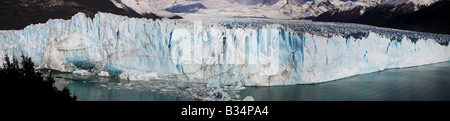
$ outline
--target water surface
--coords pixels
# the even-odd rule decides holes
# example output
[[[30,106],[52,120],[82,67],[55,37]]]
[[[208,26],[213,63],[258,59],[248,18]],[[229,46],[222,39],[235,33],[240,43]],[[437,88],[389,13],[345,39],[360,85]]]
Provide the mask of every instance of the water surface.
[[[431,101],[450,100],[450,61],[441,63],[400,69],[390,69],[379,72],[354,76],[329,82],[317,84],[280,86],[264,87],[247,87],[239,92],[242,98],[249,96],[253,96],[255,100],[260,101]],[[76,95],[80,101],[189,101],[194,99],[178,96],[173,96],[147,91],[142,91],[135,89],[112,88],[108,85],[125,84],[129,82],[112,77],[103,77],[75,75],[70,73],[61,73],[53,75],[56,80],[55,85],[60,88],[66,86],[70,89],[72,93]]]
[[[398,69],[390,69],[379,72],[354,76],[329,82],[317,84],[303,85],[280,86],[266,87],[248,87],[240,92],[240,96],[249,95],[253,96],[255,100],[274,101],[431,101],[450,100],[450,61],[446,62],[422,66]]]
[[[66,86],[70,89],[71,93],[76,95],[78,101],[192,101],[195,99],[185,97],[177,96],[166,95],[154,92],[148,91],[144,91],[133,89],[115,88],[117,84],[125,84],[130,82],[122,80],[115,77],[106,77],[88,76],[84,76],[68,73],[60,73],[54,74],[55,80],[55,86],[61,89]]]

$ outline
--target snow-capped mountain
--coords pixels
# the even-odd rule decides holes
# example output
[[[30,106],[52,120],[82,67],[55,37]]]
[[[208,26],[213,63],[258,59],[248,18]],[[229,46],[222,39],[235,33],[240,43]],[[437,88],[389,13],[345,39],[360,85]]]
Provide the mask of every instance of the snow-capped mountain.
[[[369,14],[377,14],[384,13],[383,15],[379,15],[379,17],[373,18],[366,18],[369,19],[376,19],[380,17],[390,18],[392,16],[402,15],[416,11],[421,9],[439,0],[361,0],[359,1],[351,2],[350,4],[346,4],[345,7],[336,7],[335,9],[325,12],[318,16],[316,20],[321,21],[335,21],[339,22],[344,21],[349,21],[358,17],[362,16],[366,14],[365,16],[373,16]],[[390,15],[384,15],[388,13]]]
[[[288,17],[283,15],[278,11],[281,8],[282,4],[277,4],[278,0],[151,0],[151,4],[155,8],[160,11],[168,11],[184,18],[223,18],[246,17],[255,17],[259,18],[261,17],[279,19],[288,19]],[[128,7],[133,8],[132,5]]]
[[[399,17],[418,11],[427,7],[440,0],[387,0],[385,1],[377,1],[373,4],[368,6],[357,6],[352,9],[346,10],[337,9],[326,12],[320,15],[313,20],[318,21],[341,22],[349,22],[380,26],[388,27],[392,25],[387,25],[387,22],[391,21],[397,17]],[[402,28],[404,29],[415,30],[419,30],[416,28]],[[441,31],[440,33],[445,33],[445,31]],[[435,23],[429,23],[432,24],[437,24]],[[418,31],[423,31],[422,29]],[[410,23],[413,24],[415,23]],[[423,27],[418,27],[421,28]]]
[[[210,18],[213,17],[227,18],[238,17],[263,17],[277,19],[297,19],[314,18],[323,13],[329,11],[340,9],[341,11],[353,9],[354,7],[361,6],[367,7],[376,5],[385,0],[368,0],[348,1],[344,2],[340,0],[110,0],[118,7],[128,7],[141,14],[144,14],[150,12],[162,16],[174,14],[189,18],[194,17]]]
[[[1,0],[0,3],[0,29],[4,30],[15,29],[22,29],[26,26],[31,24],[42,23],[46,22],[50,19],[69,19],[75,14],[79,12],[84,12],[87,16],[92,18],[96,13],[101,12],[105,12],[132,17],[145,18],[154,19],[158,19],[162,17],[150,12],[145,14],[141,14],[135,11],[136,9],[132,9],[126,6],[118,7],[109,0]]]
[[[398,5],[411,3],[417,5],[423,5],[427,6],[435,2],[440,1],[438,0],[387,0],[387,1],[382,4],[385,4]]]
[[[396,17],[395,18],[388,21],[384,26],[394,28],[412,30],[420,31],[425,32],[441,33],[446,34],[450,34],[450,0],[442,0],[431,4],[427,7],[415,12],[408,14]]]
[[[374,7],[379,6],[382,8],[389,7],[393,8],[393,9],[397,8],[401,9],[406,7],[401,7],[403,6],[412,4],[414,7],[414,11],[416,11],[439,0],[360,0],[352,1],[330,0],[318,0],[304,1],[300,2],[297,0],[280,0],[279,2],[284,4],[280,10],[284,15],[288,16],[293,19],[313,19],[324,13],[332,15],[337,14],[346,14],[350,13],[350,16],[354,16],[358,13],[361,15]],[[391,10],[394,11],[396,10]],[[400,11],[402,10],[397,10]],[[348,18],[350,17],[345,17]]]
[[[416,5],[415,9],[416,11],[425,6],[426,6],[438,0],[348,0],[344,1],[340,0],[109,0],[119,8],[128,8],[133,10],[140,14],[144,15],[148,13],[154,13],[159,16],[166,17],[170,17],[176,15],[189,18],[223,18],[246,17],[250,17],[280,19],[314,19],[323,14],[320,20],[327,18],[326,16],[344,16],[336,21],[344,21],[348,19],[353,19],[360,16],[373,8],[377,6],[401,6],[410,3]],[[327,17],[335,19],[337,17]]]
[[[365,7],[363,8],[374,6],[384,1],[385,0],[368,0],[350,1],[346,1],[346,2],[339,0],[317,0],[307,1],[303,3],[299,2],[297,2],[294,0],[284,0],[279,2],[284,2],[286,3],[280,10],[283,14],[288,16],[293,19],[313,19],[322,14],[326,12],[333,11],[344,11],[351,10],[358,7]]]
[[[4,0],[0,2],[3,10],[0,13],[4,16],[0,16],[1,24],[1,29],[20,29],[29,24],[46,22],[50,18],[60,18],[67,19],[77,12],[82,12],[91,17],[99,11],[112,13],[131,17],[148,18],[201,18],[258,18],[281,19],[309,19],[317,21],[350,22],[380,26],[384,26],[386,22],[396,17],[418,11],[434,3],[439,0],[349,0],[345,1],[337,0],[94,0],[37,0],[33,1],[21,0]]]
[[[319,2],[315,1],[310,1],[303,4],[300,4],[294,0],[282,0],[281,3],[284,3],[283,7],[280,10],[281,13],[293,19],[301,19],[313,17],[317,16],[324,12],[328,11],[334,8],[334,5],[332,4],[328,1],[324,2],[324,1]]]
[[[111,0],[112,3],[116,6],[120,8],[129,8],[133,10],[142,15],[149,14],[153,13],[159,16],[168,18],[172,17],[176,16],[175,15],[169,12],[162,9],[160,9],[158,5],[161,5],[161,2],[163,2],[166,4],[171,4],[175,3],[175,1],[165,0],[164,1],[158,0]]]
[[[395,17],[407,14],[417,11],[426,7],[437,0],[389,0],[385,2],[376,6],[375,7],[370,9],[366,9],[366,12],[359,17],[350,21],[365,24],[380,26],[384,25],[385,23],[391,19],[395,18]],[[426,1],[425,3],[419,2],[421,1]]]

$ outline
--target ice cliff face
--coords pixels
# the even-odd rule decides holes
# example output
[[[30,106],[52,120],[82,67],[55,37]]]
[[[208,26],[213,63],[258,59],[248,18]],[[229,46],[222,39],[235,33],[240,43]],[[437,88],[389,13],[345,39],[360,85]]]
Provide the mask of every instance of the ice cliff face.
[[[40,68],[47,68],[67,72],[71,72],[82,69],[98,72],[104,71],[124,79],[135,80],[166,79],[227,85],[235,85],[260,86],[317,83],[324,82],[341,78],[393,68],[407,67],[446,61],[450,60],[448,41],[450,36],[379,28],[367,26],[348,24],[343,28],[337,24],[331,24],[310,22],[286,21],[277,24],[240,20],[229,20],[225,22],[217,20],[200,21],[186,20],[153,20],[129,18],[112,14],[100,13],[96,14],[94,19],[87,18],[81,13],[76,15],[70,20],[50,20],[44,24],[32,25],[18,31],[0,31],[0,55],[10,54],[18,57],[22,54],[30,56]]]

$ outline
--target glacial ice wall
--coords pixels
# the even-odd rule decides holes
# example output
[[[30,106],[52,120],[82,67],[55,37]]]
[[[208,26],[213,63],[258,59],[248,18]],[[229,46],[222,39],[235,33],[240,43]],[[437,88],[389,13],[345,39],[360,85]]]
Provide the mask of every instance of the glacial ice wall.
[[[44,24],[31,25],[22,30],[0,31],[0,56],[7,54],[18,57],[22,54],[32,57],[33,61],[41,68],[53,69],[65,72],[71,72],[81,69],[98,72],[105,71],[124,79],[135,80],[170,79],[183,81],[208,83],[226,85],[264,86],[315,83],[325,82],[355,75],[379,71],[389,68],[400,68],[442,62],[450,60],[449,46],[441,43],[448,42],[449,37],[445,35],[432,35],[439,37],[411,39],[403,35],[394,40],[384,34],[368,31],[364,37],[350,37],[346,35],[328,33],[326,37],[304,31],[298,31],[282,24],[259,24],[255,26],[236,27],[230,28],[217,23],[185,20],[152,20],[131,18],[105,13],[97,13],[93,19],[86,18],[84,14],[78,13],[70,20],[50,20]],[[399,31],[387,32],[402,35]],[[414,35],[421,36],[422,34],[413,32]],[[361,25],[361,30],[368,27]],[[444,38],[439,41],[435,38]]]

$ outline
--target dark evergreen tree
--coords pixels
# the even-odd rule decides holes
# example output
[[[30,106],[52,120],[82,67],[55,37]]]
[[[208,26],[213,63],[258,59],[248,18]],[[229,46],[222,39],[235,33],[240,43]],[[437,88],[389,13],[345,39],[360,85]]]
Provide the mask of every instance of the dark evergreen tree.
[[[70,90],[66,87],[61,91],[54,87],[55,80],[51,75],[44,81],[42,74],[36,71],[34,67],[34,63],[30,57],[21,56],[23,62],[19,62],[14,56],[11,60],[8,55],[5,55],[4,60],[3,68],[0,68],[0,78],[4,85],[2,89],[2,93],[6,96],[8,100],[17,101],[56,101],[69,102],[76,101],[76,96],[70,96]]]

